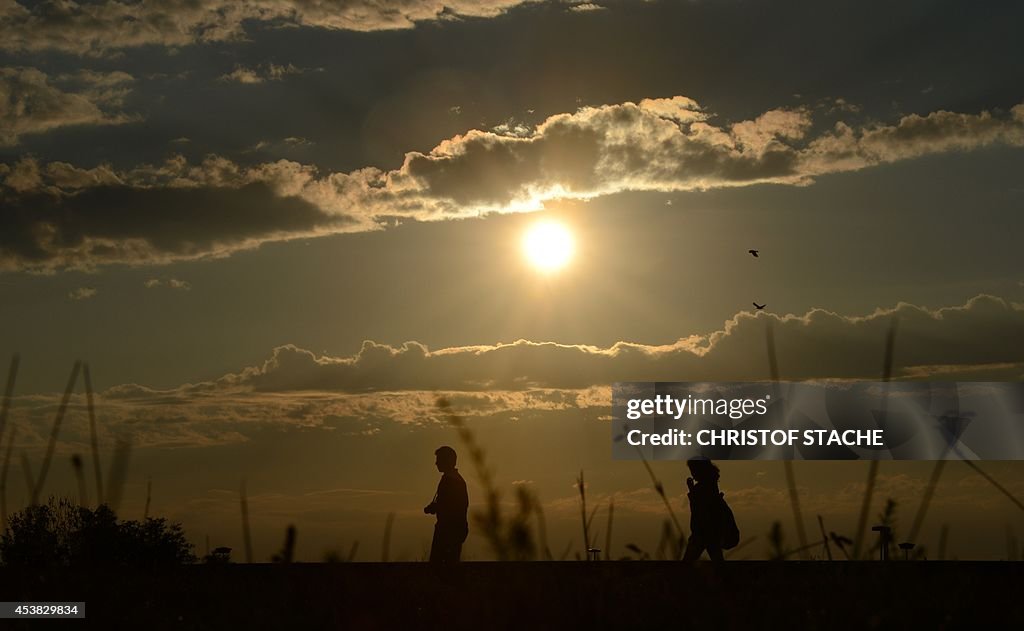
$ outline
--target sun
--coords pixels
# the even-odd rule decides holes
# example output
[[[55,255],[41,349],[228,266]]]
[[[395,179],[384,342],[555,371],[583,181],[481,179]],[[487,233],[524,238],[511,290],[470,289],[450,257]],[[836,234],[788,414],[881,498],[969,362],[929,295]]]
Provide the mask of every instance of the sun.
[[[523,239],[523,251],[530,264],[543,273],[553,273],[565,267],[571,260],[575,250],[575,242],[571,232],[564,224],[551,220],[543,220],[532,225],[525,233]]]

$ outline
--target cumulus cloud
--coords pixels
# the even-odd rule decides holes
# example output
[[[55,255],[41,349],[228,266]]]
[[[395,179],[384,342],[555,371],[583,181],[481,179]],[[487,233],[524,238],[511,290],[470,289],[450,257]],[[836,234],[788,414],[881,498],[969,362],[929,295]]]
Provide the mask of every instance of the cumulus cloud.
[[[459,17],[494,17],[526,0],[336,0],[312,2],[306,0],[216,0],[212,2],[195,2],[187,0],[143,0],[136,2],[101,0],[94,2],[67,0],[44,0],[29,6],[9,0],[0,4],[0,50],[11,52],[51,50],[87,55],[101,55],[122,49],[147,45],[177,47],[200,43],[230,41],[245,38],[244,21],[254,21],[280,25],[342,30],[369,31],[412,28],[416,23]]]
[[[346,173],[322,173],[312,166],[285,160],[246,167],[215,155],[196,165],[176,156],[161,165],[145,165],[121,172],[102,165],[87,170],[63,163],[39,165],[28,159],[7,167],[0,196],[19,211],[1,220],[10,223],[0,241],[0,268],[61,268],[121,262],[154,262],[223,255],[268,241],[341,232],[377,229],[398,217],[428,221],[472,217],[491,212],[519,212],[540,209],[546,201],[561,198],[585,199],[627,191],[688,191],[761,184],[809,185],[816,177],[948,151],[966,151],[995,144],[1024,147],[1024,103],[1005,115],[938,112],[903,117],[893,125],[872,125],[856,128],[841,122],[825,133],[813,136],[812,109],[773,109],[750,120],[719,125],[695,100],[678,96],[596,107],[555,115],[532,128],[518,124],[489,131],[473,130],[443,141],[429,152],[408,152],[400,168],[388,171],[370,167]],[[244,218],[236,212],[238,203],[212,207],[210,196],[226,200],[244,195],[247,202],[262,210]],[[138,213],[152,199],[153,210]],[[204,204],[216,210],[199,213]]]
[[[446,348],[432,351],[414,341],[397,348],[367,341],[353,357],[327,357],[293,346],[278,347],[265,362],[213,380],[161,390],[135,384],[116,385],[100,393],[99,399],[112,434],[131,432],[136,445],[204,445],[243,441],[268,428],[320,428],[366,436],[394,425],[413,426],[445,424],[446,418],[436,407],[437,396],[445,396],[462,416],[485,418],[572,413],[596,421],[610,414],[613,381],[697,381],[764,380],[769,378],[765,348],[766,325],[773,325],[781,376],[785,379],[879,379],[887,331],[894,316],[900,321],[895,347],[896,377],[906,379],[1018,380],[1024,378],[1024,331],[1024,306],[989,296],[979,296],[962,305],[932,310],[906,303],[865,316],[846,316],[816,309],[799,316],[739,313],[716,332],[683,337],[674,344],[659,346],[620,342],[608,348],[522,341],[511,344]],[[12,412],[20,427],[33,428],[23,437],[28,445],[42,445],[60,398],[58,393],[19,397]],[[88,426],[82,419],[69,421],[67,441],[88,441]],[[72,411],[85,409],[81,394],[72,399]]]
[[[815,309],[801,316],[743,312],[730,319],[721,330],[704,335],[693,335],[662,347],[623,342],[604,347],[523,341],[508,344],[449,348],[432,351],[417,341],[394,347],[367,341],[354,356],[339,358],[320,356],[294,346],[278,347],[266,363],[220,379],[219,386],[250,387],[258,391],[335,390],[353,392],[376,390],[509,390],[535,388],[579,389],[621,381],[696,381],[767,380],[766,327],[773,327],[781,375],[787,379],[878,379],[887,331],[894,316],[901,322],[895,360],[906,376],[925,377],[946,374],[950,365],[963,370],[984,367],[1009,379],[1024,376],[1024,344],[1009,343],[1024,340],[1024,306],[983,294],[960,306],[931,310],[905,303],[858,318]]]
[[[43,133],[58,128],[79,125],[117,125],[137,120],[120,111],[123,99],[129,91],[128,85],[134,79],[124,72],[102,73],[83,71],[75,75],[65,75],[57,78],[56,83],[69,84],[77,87],[77,91],[66,91],[51,81],[49,76],[37,69],[2,67],[0,71],[0,146],[17,145],[22,135]]]
[[[834,129],[813,140],[804,152],[804,162],[809,175],[846,170],[854,170],[879,164],[914,158],[930,154],[954,151],[969,151],[995,144],[1003,144],[1018,147],[1024,145],[1024,102],[1013,107],[1007,116],[996,116],[986,110],[977,115],[944,111],[933,112],[923,116],[915,114],[902,117],[896,125],[874,125],[857,130],[842,122],[836,123]]]

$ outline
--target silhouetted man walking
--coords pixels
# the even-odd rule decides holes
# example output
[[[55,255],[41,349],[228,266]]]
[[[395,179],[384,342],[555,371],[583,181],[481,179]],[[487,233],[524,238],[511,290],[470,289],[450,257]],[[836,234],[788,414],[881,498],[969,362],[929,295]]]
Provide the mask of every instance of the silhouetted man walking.
[[[460,560],[462,546],[468,535],[467,513],[468,509],[468,496],[466,484],[456,468],[457,454],[451,447],[443,446],[435,450],[437,470],[443,474],[433,501],[423,509],[425,514],[436,514],[437,520],[435,526],[429,561],[439,563],[454,563]]]

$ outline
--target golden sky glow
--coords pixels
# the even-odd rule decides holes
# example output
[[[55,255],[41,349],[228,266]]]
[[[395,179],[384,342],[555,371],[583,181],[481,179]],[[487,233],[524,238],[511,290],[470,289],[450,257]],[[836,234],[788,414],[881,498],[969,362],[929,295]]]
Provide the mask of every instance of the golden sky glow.
[[[894,380],[1024,381],[1024,281],[1019,242],[1024,229],[1024,42],[1011,26],[1024,21],[1024,3],[901,3],[896,9],[847,0],[814,12],[815,3],[420,0],[129,2],[122,0],[35,0],[0,4],[0,272],[0,388],[13,354],[21,355],[7,420],[12,478],[40,471],[72,364],[89,361],[102,470],[109,470],[118,437],[132,440],[121,511],[130,520],[148,514],[180,521],[192,543],[243,550],[238,488],[246,479],[255,560],[278,554],[288,524],[298,528],[297,560],[315,561],[360,542],[357,561],[379,561],[385,524],[393,524],[390,560],[419,560],[429,548],[435,519],[421,512],[437,488],[434,450],[445,443],[457,449],[473,512],[486,506],[486,494],[461,437],[435,404],[442,393],[475,436],[505,502],[524,483],[541,499],[551,550],[585,557],[576,478],[585,469],[588,511],[596,509],[595,540],[615,558],[659,547],[666,507],[643,464],[610,458],[611,384],[620,381],[722,381],[881,380],[891,322],[898,320],[890,376]],[[934,554],[948,529],[948,558],[1008,558],[1007,534],[1024,541],[1024,513],[1001,490],[961,463],[948,464],[916,541]],[[739,557],[766,558],[772,525],[781,522],[787,548],[801,547],[781,463],[722,461],[721,482],[744,537],[758,537]],[[793,464],[805,531],[856,534],[868,463],[800,461]],[[82,380],[68,400],[44,493],[78,498],[74,453],[90,461],[92,437]],[[934,473],[934,462],[882,462],[868,514],[872,521],[894,500],[901,535],[907,535]],[[685,463],[650,463],[684,529],[689,529]],[[1024,460],[978,464],[1015,498],[1024,498]],[[463,558],[493,559],[487,537],[472,525]],[[30,504],[32,490],[16,480],[7,488],[8,515]],[[772,367],[765,342],[769,323],[778,362]]]

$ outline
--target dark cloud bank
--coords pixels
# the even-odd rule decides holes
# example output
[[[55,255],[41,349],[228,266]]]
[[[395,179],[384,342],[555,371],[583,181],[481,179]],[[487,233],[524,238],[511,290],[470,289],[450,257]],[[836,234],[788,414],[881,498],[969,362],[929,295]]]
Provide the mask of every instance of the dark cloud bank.
[[[761,184],[810,185],[817,177],[952,151],[970,151],[994,145],[1024,146],[1024,104],[1005,112],[959,113],[944,111],[902,117],[893,124],[850,125],[840,120],[822,131],[813,132],[815,111],[809,108],[774,109],[744,122],[719,122],[693,99],[680,96],[581,109],[550,117],[535,127],[468,132],[443,141],[428,153],[408,152],[401,167],[390,171],[369,167],[348,173],[320,173],[316,167],[284,160],[247,167],[214,155],[195,165],[177,155],[160,164],[117,170],[107,165],[85,168],[62,162],[40,163],[30,157],[0,167],[0,202],[6,210],[0,217],[0,269],[46,271],[72,268],[85,269],[111,263],[146,264],[226,255],[270,241],[379,228],[396,216],[428,221],[473,217],[488,212],[530,212],[555,199],[586,199],[626,191],[688,191]]]

